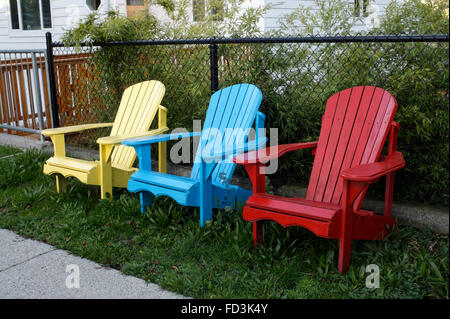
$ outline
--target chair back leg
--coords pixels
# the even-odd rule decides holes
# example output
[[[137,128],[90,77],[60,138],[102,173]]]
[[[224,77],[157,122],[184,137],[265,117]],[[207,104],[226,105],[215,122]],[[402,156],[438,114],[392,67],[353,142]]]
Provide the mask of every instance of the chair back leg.
[[[158,171],[161,173],[167,173],[167,142],[159,142],[158,145]]]
[[[101,199],[105,199],[111,201],[112,199],[112,187],[111,183],[105,183],[105,182],[100,185],[101,191]]]
[[[56,174],[56,184],[57,192],[59,193],[63,193],[65,191],[67,183],[67,178],[60,174]]]

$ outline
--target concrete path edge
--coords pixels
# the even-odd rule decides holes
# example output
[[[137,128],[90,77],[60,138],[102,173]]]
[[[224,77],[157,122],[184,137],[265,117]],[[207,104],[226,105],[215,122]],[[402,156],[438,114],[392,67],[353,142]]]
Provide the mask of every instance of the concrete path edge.
[[[9,230],[0,229],[0,299],[183,299],[187,297],[166,290],[153,283],[147,283],[142,279],[124,274],[120,271],[103,266],[90,260],[73,255],[68,252],[38,241],[24,238]]]

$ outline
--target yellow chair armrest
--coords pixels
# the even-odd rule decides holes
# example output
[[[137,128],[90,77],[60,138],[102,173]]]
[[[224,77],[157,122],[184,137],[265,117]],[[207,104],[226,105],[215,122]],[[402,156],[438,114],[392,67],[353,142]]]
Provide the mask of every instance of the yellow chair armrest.
[[[124,140],[134,138],[152,136],[161,134],[168,131],[170,129],[167,127],[163,127],[157,129],[151,130],[143,133],[139,133],[130,135],[114,136],[100,137],[102,138],[97,139],[97,143],[101,145],[119,145]]]
[[[42,129],[41,134],[45,136],[49,136],[61,134],[65,134],[69,133],[78,132],[91,129],[95,129],[100,128],[109,127],[113,126],[114,123],[95,123],[93,124],[85,124],[72,126],[55,128],[43,130]]]

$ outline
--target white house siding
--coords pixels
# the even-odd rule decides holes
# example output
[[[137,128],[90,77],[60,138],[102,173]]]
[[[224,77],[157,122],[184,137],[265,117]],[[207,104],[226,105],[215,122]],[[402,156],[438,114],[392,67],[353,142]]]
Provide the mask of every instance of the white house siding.
[[[166,13],[165,9],[160,6],[156,5],[150,5],[149,8],[149,12],[159,19],[160,22],[165,23],[170,23],[171,21],[170,17]],[[244,8],[256,8],[263,7],[264,5],[264,1],[266,0],[245,0],[242,4],[243,9]],[[190,22],[193,23],[193,9],[191,5],[187,10],[188,13],[190,17]],[[264,31],[264,21],[265,20],[261,19],[258,24],[261,31]]]
[[[265,0],[265,5],[270,5],[273,7],[266,12],[264,19],[264,30],[267,32],[273,31],[279,28],[279,19],[286,14],[291,12],[299,7],[300,5],[306,7],[312,7],[311,11],[317,10],[316,1],[312,0]],[[370,0],[369,3],[376,6],[377,13],[380,15],[383,15],[387,6],[391,0]],[[361,23],[354,28],[354,31],[359,31],[367,29],[367,26]],[[346,0],[353,5],[354,1],[352,0]]]
[[[0,50],[19,49],[40,49],[45,48],[45,33],[49,31],[52,32],[54,41],[60,40],[64,32],[93,11],[87,6],[86,0],[51,0],[52,29],[46,29],[29,31],[25,30],[14,30],[11,28],[9,0],[0,0]],[[279,27],[279,18],[297,8],[301,4],[305,6],[309,6],[316,10],[315,0],[245,0],[245,6],[256,7],[271,4],[272,8],[267,12],[259,24],[262,31],[271,31]],[[111,9],[117,9],[121,15],[126,15],[126,0],[102,0],[98,12],[102,15]],[[391,0],[372,0],[371,3],[377,6],[379,14],[383,14],[386,7]],[[168,18],[162,9],[153,6],[149,10],[164,22],[168,22]],[[356,31],[367,28],[362,23],[356,27]],[[352,3],[354,0],[344,0]]]
[[[54,42],[58,41],[66,30],[73,26],[93,11],[87,5],[85,0],[50,0],[51,8],[52,28],[48,29],[34,30],[30,31],[26,30],[13,30],[11,26],[9,0],[0,0],[0,50],[21,49],[38,49],[45,48],[45,33],[49,31],[52,32]],[[126,15],[126,0],[102,0],[101,4],[98,10],[100,14],[102,14],[113,8],[117,9],[122,14]]]

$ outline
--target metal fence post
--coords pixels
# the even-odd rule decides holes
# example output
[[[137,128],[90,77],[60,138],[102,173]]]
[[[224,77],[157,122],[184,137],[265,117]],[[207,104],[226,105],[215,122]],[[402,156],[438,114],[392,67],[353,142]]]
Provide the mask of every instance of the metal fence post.
[[[36,60],[36,53],[32,52],[32,65],[34,94],[33,94],[38,115],[38,120],[39,130],[42,131],[44,127],[43,124],[42,104],[41,97],[41,91],[37,65]],[[41,139],[43,142],[43,137],[41,134]]]
[[[219,89],[219,84],[218,63],[218,46],[216,42],[215,41],[215,37],[210,39],[212,40],[211,41],[209,46],[210,52],[210,63],[211,85],[211,95]]]
[[[3,65],[3,61],[2,61],[5,56],[2,52],[0,55],[0,100],[1,98],[2,107],[0,107],[0,125],[9,124],[8,120],[7,109],[7,105],[2,104],[6,104],[6,97],[5,99],[7,92],[6,83],[4,83]],[[3,132],[3,129],[0,129],[0,133]]]
[[[59,120],[57,98],[56,85],[55,80],[54,61],[52,41],[52,36],[51,32],[46,32],[46,62],[47,66],[48,78],[50,90],[50,99],[52,114],[52,121],[53,127],[60,127]]]

